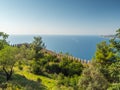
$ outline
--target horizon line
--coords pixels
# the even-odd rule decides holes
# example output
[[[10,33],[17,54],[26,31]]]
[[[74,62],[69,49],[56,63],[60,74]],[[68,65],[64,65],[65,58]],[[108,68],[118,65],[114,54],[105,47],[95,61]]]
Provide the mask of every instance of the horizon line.
[[[51,35],[58,36],[56,35],[61,36],[96,36],[107,35],[109,34],[7,34],[10,35]],[[114,34],[110,34],[108,35],[112,35]]]

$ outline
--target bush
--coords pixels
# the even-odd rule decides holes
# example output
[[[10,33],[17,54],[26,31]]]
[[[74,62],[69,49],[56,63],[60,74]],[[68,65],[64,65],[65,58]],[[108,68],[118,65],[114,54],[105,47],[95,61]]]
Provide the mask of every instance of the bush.
[[[58,76],[55,72],[52,76],[53,79],[56,79],[57,75]]]
[[[79,89],[84,90],[106,90],[107,89],[109,84],[102,74],[103,73],[101,73],[96,69],[94,68],[96,67],[91,66],[93,67],[86,68],[83,72],[81,77],[78,83],[78,85]]]
[[[39,78],[37,78],[37,82],[41,83],[43,81]]]
[[[116,84],[112,84],[107,90],[120,90],[120,83],[114,83]]]
[[[39,64],[36,63],[38,62],[34,62],[32,66],[32,72],[35,74],[41,75],[42,73],[42,71]]]
[[[83,67],[81,63],[79,62],[73,61],[75,60],[71,61],[73,60],[68,60],[67,58],[63,58],[63,61],[62,59],[60,63],[61,73],[62,73],[66,76],[72,76],[76,74],[76,75],[80,75],[83,69]]]
[[[19,67],[18,65],[19,70],[23,70],[23,67],[19,65]]]
[[[54,64],[46,65],[46,70],[50,73],[58,73],[56,74],[60,73],[60,68],[58,64],[52,63]]]
[[[63,85],[64,83],[63,84],[64,76],[62,73],[58,73],[60,74],[57,76],[57,82],[58,80],[57,85],[60,86],[58,85]]]

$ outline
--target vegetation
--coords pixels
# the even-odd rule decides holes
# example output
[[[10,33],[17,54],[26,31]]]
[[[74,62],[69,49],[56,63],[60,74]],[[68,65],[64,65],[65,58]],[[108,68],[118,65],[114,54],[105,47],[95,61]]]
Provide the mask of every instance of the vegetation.
[[[6,76],[6,80],[8,81],[11,77],[13,73],[13,68],[15,64],[18,59],[18,57],[17,48],[13,47],[15,48],[7,46],[5,48],[0,51],[0,65]]]
[[[0,50],[4,48],[5,45],[9,45],[8,44],[6,40],[7,39],[9,35],[3,32],[0,32]]]
[[[107,89],[109,84],[108,81],[107,81],[99,70],[93,67],[95,66],[92,65],[88,68],[84,69],[83,73],[82,74],[78,84],[79,90],[106,90]]]
[[[41,52],[41,49],[45,48],[45,44],[43,43],[42,38],[38,36],[39,37],[34,37],[34,41],[32,42],[31,46],[35,51],[35,58],[36,60],[40,58],[41,54],[40,50]]]
[[[68,54],[62,56],[52,53],[49,51],[45,49],[45,45],[43,42],[41,37],[34,37],[34,39],[32,43],[28,44],[21,44],[14,46],[10,46],[8,42],[5,40],[9,37],[6,33],[0,32],[0,89],[13,90],[120,90],[120,29],[118,29],[115,36],[108,42],[104,41],[98,44],[97,47],[95,55],[91,63],[84,64],[79,61],[72,58],[68,58],[67,56]]]
[[[96,69],[97,67],[100,71],[109,82],[111,86],[112,89],[113,87],[115,88],[110,90],[119,90],[120,88],[120,29],[119,29],[115,32],[117,32],[114,38],[111,39],[108,44],[105,42],[100,42],[102,43],[98,44],[97,49],[95,56],[95,59],[94,57],[93,62],[95,63],[94,67],[95,66]]]

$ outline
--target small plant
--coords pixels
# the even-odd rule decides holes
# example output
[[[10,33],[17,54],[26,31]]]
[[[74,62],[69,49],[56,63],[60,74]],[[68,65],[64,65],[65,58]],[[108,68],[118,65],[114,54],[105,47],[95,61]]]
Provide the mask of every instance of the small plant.
[[[37,82],[41,83],[43,81],[39,78],[37,78]]]
[[[23,70],[23,67],[22,66],[18,66],[19,70]]]
[[[52,77],[54,80],[55,80],[58,75],[55,73],[54,73]]]

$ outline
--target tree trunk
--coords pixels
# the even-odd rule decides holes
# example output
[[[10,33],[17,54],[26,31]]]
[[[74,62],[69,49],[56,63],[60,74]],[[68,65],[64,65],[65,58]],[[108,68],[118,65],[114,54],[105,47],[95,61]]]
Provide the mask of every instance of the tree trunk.
[[[6,81],[10,80],[12,75],[12,71],[11,70],[9,74],[6,74]]]
[[[10,69],[10,72],[8,71],[3,67],[3,69],[6,75],[6,81],[10,80],[11,76],[12,76],[13,70],[12,71],[13,68]]]

